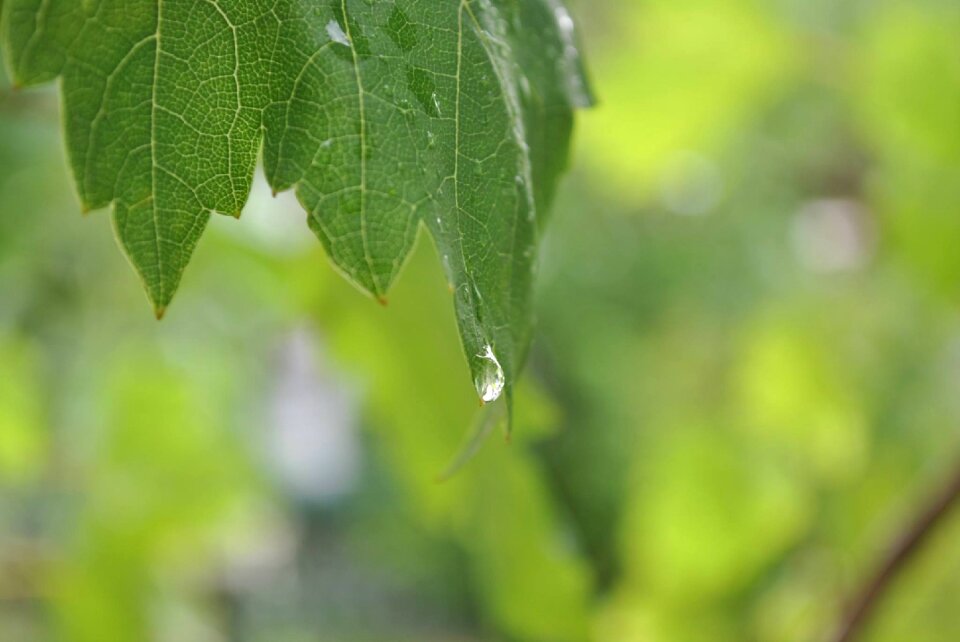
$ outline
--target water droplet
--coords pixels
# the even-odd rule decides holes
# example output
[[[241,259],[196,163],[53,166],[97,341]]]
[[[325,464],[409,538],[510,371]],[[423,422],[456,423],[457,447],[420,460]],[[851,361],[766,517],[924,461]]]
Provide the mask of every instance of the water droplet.
[[[566,7],[557,0],[547,0],[553,10],[554,16],[563,45],[560,61],[560,70],[566,82],[566,92],[573,106],[580,108],[585,108],[593,105],[593,98],[584,74],[580,53],[577,46],[577,37],[575,23]]]
[[[566,8],[557,3],[554,7],[555,16],[560,29],[567,37],[573,34],[575,27],[574,21]]]
[[[443,114],[442,113],[439,100],[436,92],[432,92],[432,100],[438,116]]]
[[[320,147],[324,149],[330,148],[332,144],[333,140],[331,139],[326,139],[321,143]]]
[[[475,382],[477,390],[483,402],[492,402],[499,398],[503,390],[505,383],[505,379],[503,370],[490,345],[488,344],[484,346],[483,352],[476,355],[484,361],[480,372]]]
[[[332,20],[327,23],[326,28],[327,33],[331,40],[339,44],[349,47],[350,45],[350,41],[340,24],[336,20]]]

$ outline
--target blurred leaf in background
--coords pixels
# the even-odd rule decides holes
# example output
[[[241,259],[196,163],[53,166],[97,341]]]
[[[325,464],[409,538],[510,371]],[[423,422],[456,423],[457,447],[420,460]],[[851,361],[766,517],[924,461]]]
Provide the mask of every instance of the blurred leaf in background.
[[[18,486],[34,481],[41,474],[47,454],[47,436],[44,430],[43,414],[35,355],[28,344],[11,337],[0,343],[0,379],[6,383],[0,390],[0,432],[3,436],[0,446],[0,475],[5,485]]]
[[[722,147],[749,119],[758,117],[764,107],[795,77],[797,58],[795,38],[777,18],[776,4],[751,0],[686,0],[682,2],[652,0],[628,4],[611,11],[610,32],[590,42],[591,60],[601,91],[602,108],[585,119],[581,140],[590,141],[582,146],[587,160],[601,169],[621,197],[635,200],[646,197],[672,171],[683,171],[684,154],[697,150],[711,153]]]
[[[870,194],[889,227],[891,244],[910,268],[918,271],[920,284],[943,292],[948,298],[955,298],[960,268],[955,254],[941,241],[960,232],[956,205],[960,200],[960,82],[960,46],[955,35],[960,25],[960,8],[954,3],[924,3],[886,2],[868,16],[857,37],[860,46],[852,61],[851,97],[860,128],[878,162],[868,181]]]

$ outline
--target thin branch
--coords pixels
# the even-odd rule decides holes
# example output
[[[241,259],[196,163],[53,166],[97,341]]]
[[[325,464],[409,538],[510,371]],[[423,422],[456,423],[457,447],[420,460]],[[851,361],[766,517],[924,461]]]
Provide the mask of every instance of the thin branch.
[[[833,642],[853,642],[862,631],[884,595],[889,589],[902,569],[920,548],[939,522],[949,513],[951,508],[960,501],[960,466],[953,477],[949,478],[918,515],[899,536],[882,561],[874,575],[858,591],[835,634],[829,639]]]

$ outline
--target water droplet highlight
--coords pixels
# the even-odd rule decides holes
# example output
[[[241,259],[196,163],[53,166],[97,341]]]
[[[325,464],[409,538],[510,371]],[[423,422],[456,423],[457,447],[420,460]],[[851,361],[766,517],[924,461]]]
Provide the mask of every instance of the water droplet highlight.
[[[478,392],[483,402],[486,403],[494,401],[499,398],[503,390],[505,383],[505,379],[503,370],[491,347],[488,343],[484,348],[483,352],[477,355],[480,358],[485,362],[475,383]]]
[[[581,108],[586,108],[593,105],[593,96],[585,77],[583,66],[577,42],[576,25],[569,12],[559,0],[547,0],[552,9],[562,43],[562,54],[560,60],[560,69],[566,83],[566,89],[568,97],[574,107]]]
[[[326,24],[326,31],[331,40],[339,44],[349,47],[350,45],[350,41],[340,24],[336,20],[332,20]]]

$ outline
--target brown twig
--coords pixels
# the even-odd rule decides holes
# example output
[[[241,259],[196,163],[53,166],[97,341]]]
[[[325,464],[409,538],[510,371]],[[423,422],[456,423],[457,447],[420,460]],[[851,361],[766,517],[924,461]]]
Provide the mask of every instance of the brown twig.
[[[900,536],[882,560],[877,570],[857,593],[835,634],[830,638],[831,642],[852,642],[859,635],[883,596],[887,591],[905,565],[919,549],[937,525],[960,499],[960,467],[946,482]]]

